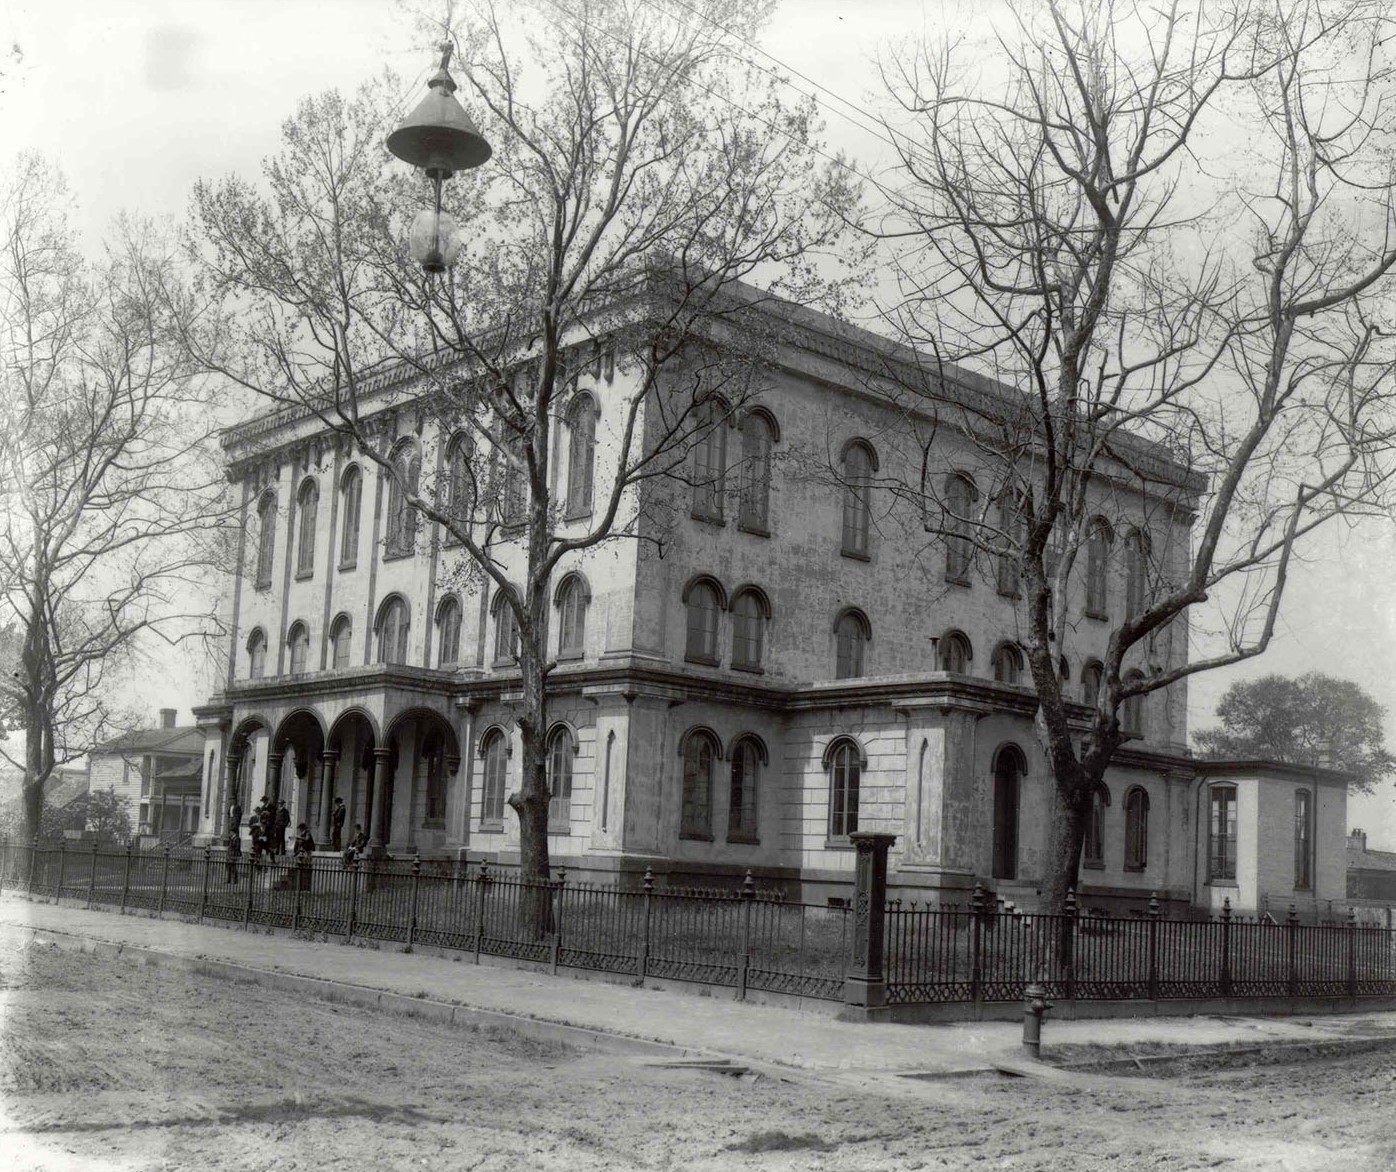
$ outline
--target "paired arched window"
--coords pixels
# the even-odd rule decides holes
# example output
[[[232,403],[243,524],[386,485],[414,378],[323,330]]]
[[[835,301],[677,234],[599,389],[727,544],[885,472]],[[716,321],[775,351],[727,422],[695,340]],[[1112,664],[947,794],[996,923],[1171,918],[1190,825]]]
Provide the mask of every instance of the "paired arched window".
[[[454,667],[459,664],[462,615],[461,605],[453,595],[449,595],[442,600],[437,609],[438,651],[438,666],[443,668]]]
[[[507,780],[508,744],[502,731],[496,728],[488,731],[482,744],[481,755],[483,759],[481,809],[481,823],[499,824],[503,822]]]
[[[1015,879],[1017,869],[1019,811],[1022,780],[1026,772],[1026,765],[1022,753],[1016,746],[1009,745],[999,749],[994,762],[993,826],[993,854],[992,861],[993,877],[1003,879]]]
[[[711,579],[701,578],[690,583],[683,597],[687,619],[685,658],[689,661],[714,665],[718,663],[718,629],[719,613],[725,603],[720,587]]]
[[[1085,610],[1088,617],[1103,619],[1108,618],[1108,560],[1113,534],[1107,520],[1098,517],[1090,522],[1086,544]]]
[[[405,600],[400,595],[391,595],[383,603],[379,610],[376,626],[377,638],[377,661],[382,664],[405,664],[407,660],[409,625],[409,614]]]
[[[1307,890],[1313,887],[1313,807],[1311,790],[1301,789],[1295,792],[1294,823],[1294,887],[1298,890]]]
[[[261,628],[255,628],[249,636],[247,644],[247,650],[249,658],[249,679],[259,679],[265,677],[265,664],[267,645],[266,635]]]
[[[1021,589],[1021,555],[1025,540],[1025,522],[1023,502],[1019,496],[1010,490],[1005,490],[998,499],[998,514],[1001,548],[997,562],[997,588],[999,593],[1008,597],[1018,597]]]
[[[419,492],[421,461],[420,452],[414,440],[401,441],[391,456],[392,469],[388,474],[386,553],[391,556],[403,556],[413,551],[417,524],[417,510],[408,504],[407,496],[416,496]]]
[[[1146,734],[1145,721],[1144,694],[1136,693],[1124,699],[1121,704],[1121,725],[1125,733],[1142,738]],[[1122,681],[1125,687],[1144,682],[1144,675],[1136,670],[1128,673]]]
[[[732,624],[732,653],[731,664],[734,669],[755,670],[762,668],[763,659],[765,626],[770,616],[769,604],[764,594],[755,588],[748,587],[738,591],[731,604]]]
[[[259,589],[271,588],[275,547],[276,512],[277,506],[275,493],[269,490],[260,497],[257,508],[258,524],[258,536],[255,587]]]
[[[1142,871],[1147,867],[1148,855],[1148,831],[1149,799],[1147,791],[1139,787],[1133,787],[1127,795],[1125,802],[1125,869],[1129,871]]]
[[[1021,684],[1024,665],[1022,653],[1016,645],[1005,641],[995,648],[992,659],[994,678],[997,682],[1013,685]]]
[[[1137,616],[1145,610],[1148,594],[1148,566],[1149,544],[1147,534],[1133,528],[1125,537],[1126,605],[1129,616]]]
[[[755,736],[743,736],[731,750],[729,805],[727,840],[731,842],[758,842],[758,798],[761,767],[767,758],[765,748]]]
[[[573,573],[565,577],[558,587],[555,600],[559,613],[559,656],[574,658],[584,654],[586,617],[590,599],[590,593],[586,581],[579,574]]]
[[[1104,829],[1104,812],[1111,802],[1109,790],[1103,785],[1097,785],[1092,794],[1087,817],[1083,845],[1083,864],[1092,867],[1103,867],[1104,863],[1103,845],[1105,840]]]
[[[763,410],[753,410],[746,415],[741,424],[741,469],[738,525],[741,529],[766,534],[769,530],[769,503],[771,472],[771,454],[776,432],[773,419]]]
[[[304,622],[298,621],[292,625],[288,634],[288,645],[290,652],[290,674],[297,675],[306,673],[310,641],[308,629]]]
[[[939,642],[940,670],[955,674],[968,674],[972,656],[972,651],[968,638],[959,631],[951,631],[942,637]]]
[[[870,624],[865,614],[858,609],[847,609],[840,614],[835,623],[836,679],[855,679],[864,677],[866,666],[866,652],[871,636]]]
[[[314,478],[307,477],[302,484],[297,496],[297,558],[296,569],[297,577],[308,577],[314,573],[315,549],[319,495],[318,485]]]
[[[714,736],[705,729],[689,731],[683,742],[682,759],[681,838],[711,840],[711,805],[714,764],[720,756],[720,749]]]
[[[595,452],[597,417],[597,407],[590,395],[578,395],[571,405],[567,419],[569,429],[568,474],[566,513],[569,519],[589,515],[593,508]]]
[[[518,659],[520,643],[520,630],[517,615],[510,599],[514,596],[512,590],[500,589],[496,591],[492,606],[492,615],[495,630],[494,659],[496,666],[512,663]]]
[[[829,778],[830,805],[829,838],[843,838],[857,830],[863,757],[861,748],[851,738],[839,738],[830,745],[825,754],[825,764]]]
[[[946,580],[958,584],[969,584],[974,550],[971,534],[978,491],[970,477],[957,474],[948,479],[945,490]]]
[[[1087,662],[1082,668],[1081,677],[1081,691],[1082,703],[1088,707],[1093,709],[1098,705],[1103,674],[1103,666],[1097,661],[1092,660]]]
[[[453,438],[448,449],[447,458],[447,512],[452,522],[462,528],[469,524],[474,513],[476,497],[476,487],[471,460],[473,453],[473,445],[467,435],[461,434]],[[447,534],[447,541],[456,541],[453,535]]]
[[[352,623],[348,615],[340,614],[331,626],[332,668],[340,669],[349,667],[352,637]]]
[[[351,465],[344,473],[341,480],[342,516],[340,569],[349,569],[356,565],[359,541],[362,493],[362,474],[358,465]]]
[[[876,455],[872,448],[863,440],[855,440],[847,444],[843,452],[841,474],[843,485],[842,552],[846,556],[868,558],[870,551],[871,494],[873,473],[877,467]]]
[[[572,735],[566,727],[559,727],[550,736],[547,749],[547,781],[550,795],[548,816],[550,833],[565,833],[570,826],[571,816],[572,780],[573,763],[576,748]]]
[[[717,521],[723,519],[728,406],[720,397],[710,396],[695,410],[696,440],[693,450],[692,485],[692,515],[700,519]]]

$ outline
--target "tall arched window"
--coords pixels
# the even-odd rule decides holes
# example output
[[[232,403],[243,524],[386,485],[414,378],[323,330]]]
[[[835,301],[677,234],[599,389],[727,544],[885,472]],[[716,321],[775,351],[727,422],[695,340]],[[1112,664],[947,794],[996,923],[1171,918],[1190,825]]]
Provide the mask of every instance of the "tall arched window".
[[[463,528],[469,524],[474,513],[476,496],[475,480],[471,464],[473,446],[468,436],[459,434],[451,441],[447,457],[447,470],[448,512],[452,522]],[[451,543],[457,539],[448,532],[446,540]]]
[[[389,556],[405,556],[413,551],[417,525],[417,510],[408,504],[407,497],[418,495],[421,465],[420,453],[415,442],[409,439],[400,443],[391,457],[392,471],[388,473],[386,552]]]
[[[517,614],[510,600],[513,592],[501,589],[496,591],[492,607],[492,615],[495,629],[494,658],[496,667],[510,664],[518,660],[520,643],[520,631]]]
[[[769,532],[769,502],[771,471],[771,455],[774,433],[773,421],[762,411],[751,411],[744,418],[740,428],[742,453],[738,525],[745,530],[763,534]]]
[[[267,644],[266,634],[260,628],[255,628],[248,638],[247,649],[249,660],[249,679],[259,679],[265,677],[265,663]]]
[[[424,824],[439,824],[444,820],[446,803],[445,766],[445,749],[443,739],[437,730],[431,729],[422,740],[421,757],[425,768],[423,814]]]
[[[995,681],[1017,686],[1021,681],[1024,666],[1022,654],[1013,643],[1005,642],[998,645],[994,651],[992,660]]]
[[[835,628],[836,656],[835,679],[851,679],[862,678],[865,672],[866,649],[870,639],[870,623],[862,611],[850,609],[841,613],[836,621]]]
[[[1121,704],[1121,723],[1124,733],[1143,738],[1146,732],[1145,721],[1144,694],[1136,693],[1124,699]],[[1125,686],[1131,686],[1142,682],[1145,678],[1140,671],[1130,671],[1122,681]]]
[[[719,587],[711,579],[700,579],[690,584],[683,597],[687,616],[686,644],[685,659],[692,662],[715,665],[719,662],[718,653],[718,620],[723,601]]]
[[[584,654],[586,617],[590,599],[590,594],[585,580],[578,574],[573,573],[564,578],[558,589],[555,600],[559,613],[559,658],[579,658]]]
[[[597,410],[595,402],[589,395],[580,395],[574,401],[568,413],[569,438],[566,513],[570,519],[589,515],[593,508],[595,452],[595,440],[597,421]]]
[[[457,666],[459,662],[462,613],[459,601],[453,595],[448,595],[439,605],[437,611],[438,645],[438,666],[444,668]]]
[[[711,840],[711,800],[714,763],[720,755],[719,747],[711,734],[704,730],[693,730],[685,737],[682,750],[681,838]]]
[[[342,509],[340,563],[340,569],[350,569],[356,565],[359,542],[362,490],[362,473],[357,465],[352,465],[344,472],[341,482]]]
[[[1019,807],[1022,778],[1025,773],[1025,762],[1020,750],[1015,746],[1005,746],[998,751],[994,765],[993,826],[993,877],[1004,879],[1015,879],[1017,872]]]
[[[1104,866],[1104,811],[1110,804],[1109,790],[1103,785],[1098,785],[1093,792],[1087,818],[1083,843],[1083,866],[1099,868]]]
[[[572,780],[573,761],[576,749],[571,733],[563,726],[553,731],[548,744],[547,769],[547,781],[550,795],[548,816],[550,833],[566,833],[570,827],[571,815]]]
[[[1021,556],[1025,538],[1025,522],[1023,504],[1020,498],[1010,490],[1005,490],[998,499],[998,506],[1001,549],[997,562],[997,588],[999,593],[1008,597],[1018,597],[1021,589]]]
[[[307,476],[299,491],[297,501],[297,578],[311,577],[314,570],[315,550],[319,494],[317,481]]]
[[[298,621],[292,625],[288,634],[288,644],[290,652],[290,674],[297,675],[306,673],[310,641],[308,630],[304,622]]]
[[[941,638],[939,644],[940,670],[955,674],[968,674],[972,653],[968,639],[959,631],[951,631]]]
[[[498,729],[492,729],[486,734],[481,753],[483,760],[481,819],[482,829],[487,823],[494,827],[503,822],[507,781],[508,746],[503,733]]]
[[[1148,591],[1148,555],[1149,547],[1147,535],[1137,529],[1132,529],[1125,538],[1126,604],[1129,616],[1137,616],[1145,609]]]
[[[1088,617],[1103,619],[1108,618],[1108,557],[1113,535],[1109,525],[1104,518],[1097,517],[1090,524],[1086,545],[1087,562],[1086,571],[1085,610]]]
[[[1093,709],[1098,705],[1103,672],[1103,666],[1097,661],[1089,661],[1082,667],[1081,678],[1081,687],[1082,703],[1088,707]]]
[[[341,614],[334,622],[331,629],[332,657],[332,666],[335,670],[349,667],[352,637],[352,622],[347,615]]]
[[[870,532],[872,476],[877,466],[875,454],[867,444],[860,440],[848,443],[843,454],[841,476],[843,485],[842,540],[841,551],[846,557],[867,558],[870,552]]]
[[[857,830],[858,823],[862,760],[862,752],[858,745],[849,738],[840,738],[834,742],[826,752],[825,762],[829,777],[830,797],[830,811],[829,834],[831,838],[843,838]]]
[[[963,475],[954,475],[946,482],[945,499],[946,580],[958,584],[969,585],[974,549],[971,536],[978,491],[972,480]]]
[[[1237,791],[1235,785],[1214,785],[1209,792],[1208,859],[1208,880],[1235,880],[1237,872]]]
[[[377,661],[382,664],[405,664],[407,660],[409,625],[409,616],[406,603],[400,595],[391,595],[380,607],[377,625]]]
[[[762,667],[763,661],[765,624],[769,618],[769,605],[764,595],[752,587],[738,591],[731,604],[732,622],[732,668],[756,671]]]
[[[758,797],[761,765],[766,756],[763,746],[755,737],[747,736],[738,741],[731,752],[729,803],[727,841],[732,842],[758,842]]]
[[[275,493],[269,490],[260,497],[257,508],[258,524],[258,536],[255,587],[259,589],[269,589],[272,583],[275,547],[276,511],[277,507]]]
[[[728,419],[728,406],[720,397],[710,396],[695,411],[695,441],[693,449],[692,486],[692,515],[697,519],[722,521],[724,510],[724,489]]]
[[[1300,789],[1295,792],[1294,823],[1294,886],[1296,890],[1307,890],[1313,887],[1313,812],[1311,792],[1307,789]]]
[[[1125,802],[1125,871],[1142,871],[1146,869],[1148,856],[1148,827],[1149,799],[1147,791],[1137,786],[1128,791]]]

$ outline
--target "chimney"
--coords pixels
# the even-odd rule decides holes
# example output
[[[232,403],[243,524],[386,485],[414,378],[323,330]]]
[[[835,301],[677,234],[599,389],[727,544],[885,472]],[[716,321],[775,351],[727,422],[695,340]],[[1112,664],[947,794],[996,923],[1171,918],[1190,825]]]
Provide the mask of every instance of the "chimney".
[[[177,710],[172,708],[163,708],[159,710],[160,720],[160,727],[163,729],[172,729],[176,727]]]

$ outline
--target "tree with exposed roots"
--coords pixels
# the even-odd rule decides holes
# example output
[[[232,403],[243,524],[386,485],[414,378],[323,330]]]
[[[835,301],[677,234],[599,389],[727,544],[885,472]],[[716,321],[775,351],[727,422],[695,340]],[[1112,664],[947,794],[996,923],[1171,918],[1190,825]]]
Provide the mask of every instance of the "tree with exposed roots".
[[[1339,517],[1386,512],[1391,482],[1390,328],[1384,303],[1396,254],[1387,5],[1359,0],[1260,0],[1221,5],[1202,0],[1050,0],[1012,5],[983,46],[950,39],[919,45],[887,61],[883,74],[900,112],[893,124],[901,165],[880,235],[896,242],[900,288],[886,310],[900,334],[930,356],[914,395],[917,443],[935,428],[961,436],[969,485],[950,490],[935,475],[892,486],[930,530],[963,546],[967,572],[1008,574],[1037,704],[1036,729],[1054,780],[1042,889],[1056,910],[1076,881],[1091,799],[1130,729],[1129,709],[1195,674],[1262,654],[1271,638],[1291,566],[1307,537]],[[1099,685],[1091,695],[1063,677],[1069,657],[1079,665],[1087,653],[1100,655]],[[1092,608],[1089,591],[1124,559],[1129,580],[1120,597]],[[964,394],[968,371],[991,377],[1009,394]],[[1189,655],[1189,621],[1217,632],[1200,653]]]
[[[383,140],[401,116],[379,84],[348,100],[333,94],[306,101],[285,127],[282,152],[267,163],[260,189],[240,179],[201,184],[196,192],[194,245],[224,315],[187,339],[196,360],[277,403],[308,410],[394,481],[423,541],[433,529],[481,587],[499,593],[517,628],[522,783],[508,801],[519,819],[522,878],[549,880],[547,750],[548,609],[560,562],[612,541],[663,542],[663,518],[641,516],[647,480],[692,476],[689,451],[763,387],[778,330],[761,310],[776,298],[828,306],[841,286],[818,271],[844,235],[857,197],[846,171],[822,161],[812,102],[787,103],[778,82],[738,59],[731,34],[755,35],[770,5],[703,0],[682,20],[635,0],[584,0],[576,4],[470,5],[450,32],[460,99],[494,148],[490,162],[446,184],[446,209],[463,226],[464,251],[446,274],[425,276],[405,253],[405,222],[424,201],[425,180],[389,159]],[[437,477],[402,466],[374,426],[395,404],[426,414],[442,437],[464,437]],[[604,368],[615,373],[596,417],[574,419],[579,376]],[[594,478],[557,479],[558,460],[568,444],[595,456]],[[546,900],[523,910],[535,931],[545,928]]]

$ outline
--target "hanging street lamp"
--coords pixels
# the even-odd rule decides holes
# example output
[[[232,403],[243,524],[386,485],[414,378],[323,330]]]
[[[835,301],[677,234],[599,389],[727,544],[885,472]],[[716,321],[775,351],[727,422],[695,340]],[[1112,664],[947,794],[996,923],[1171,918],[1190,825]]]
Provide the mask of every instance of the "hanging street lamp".
[[[477,168],[489,159],[493,150],[453,95],[458,87],[447,69],[452,51],[450,42],[441,43],[441,67],[427,82],[429,93],[387,138],[387,147],[392,154],[415,167],[422,169],[433,184],[434,206],[417,214],[409,230],[409,251],[426,273],[442,273],[454,263],[462,244],[460,230],[454,218],[442,210],[442,184],[457,172]]]

